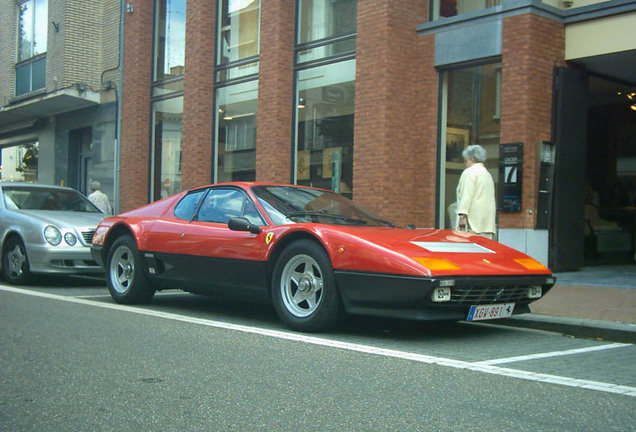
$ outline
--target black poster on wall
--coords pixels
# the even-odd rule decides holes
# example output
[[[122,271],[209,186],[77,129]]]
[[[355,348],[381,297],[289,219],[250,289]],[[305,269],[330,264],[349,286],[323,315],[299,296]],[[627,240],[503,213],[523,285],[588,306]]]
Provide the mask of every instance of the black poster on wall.
[[[499,211],[504,212],[520,212],[522,208],[522,175],[523,153],[523,143],[518,142],[516,143],[508,143],[500,144],[499,161]]]

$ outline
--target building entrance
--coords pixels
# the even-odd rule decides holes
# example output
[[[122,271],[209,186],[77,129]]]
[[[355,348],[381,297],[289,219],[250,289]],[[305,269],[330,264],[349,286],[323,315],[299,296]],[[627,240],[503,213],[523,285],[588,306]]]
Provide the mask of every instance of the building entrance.
[[[590,77],[589,82],[590,105],[588,110],[587,143],[585,173],[585,211],[584,256],[586,264],[634,262],[636,249],[636,87],[596,77]]]
[[[555,77],[553,140],[555,144],[556,160],[550,232],[550,267],[557,272],[577,270],[583,266],[601,264],[634,263],[636,250],[636,201],[634,191],[636,184],[636,106],[636,96],[634,88],[621,82],[595,76],[570,68],[558,68]]]

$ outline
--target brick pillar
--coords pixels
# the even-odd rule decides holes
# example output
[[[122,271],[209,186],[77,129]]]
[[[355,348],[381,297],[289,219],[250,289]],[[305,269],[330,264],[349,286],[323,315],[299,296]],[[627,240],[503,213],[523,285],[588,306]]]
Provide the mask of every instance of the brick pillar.
[[[435,35],[418,36],[417,48],[413,55],[417,60],[414,95],[416,99],[415,104],[416,108],[412,127],[417,134],[414,155],[415,171],[414,182],[415,220],[410,223],[415,223],[417,227],[436,227],[436,199],[438,187],[437,180],[437,174],[439,170],[437,154],[438,150],[438,115],[439,74],[434,63]]]
[[[540,142],[551,140],[551,126],[553,71],[555,66],[564,64],[564,24],[534,14],[524,14],[507,18],[503,20],[502,51],[501,142],[524,142],[523,169],[522,213],[499,213],[499,228],[531,229],[535,227],[538,190],[539,158]]]
[[[184,80],[184,102],[182,152],[182,188],[184,189],[212,182],[212,154],[214,134],[213,129],[213,100],[215,37],[216,9],[216,3],[208,0],[188,0],[187,9],[186,42],[186,65]]]
[[[427,208],[432,203],[416,200],[415,194],[419,187],[434,191],[434,171],[430,172],[425,184],[417,184],[416,174],[423,161],[416,160],[422,156],[418,150],[423,143],[421,117],[418,113],[422,103],[421,98],[416,91],[418,79],[420,58],[416,53],[420,42],[416,31],[417,25],[426,19],[426,3],[416,0],[394,1],[390,0],[358,1],[356,75],[354,145],[354,175],[353,182],[354,200],[376,211],[382,216],[399,224],[416,223],[416,214],[422,207]],[[434,153],[425,157],[434,159]]]
[[[289,182],[291,177],[290,170],[291,163],[293,90],[293,60],[295,9],[296,0],[269,0],[261,2],[260,53],[257,126],[257,146],[256,179],[260,181],[270,181]]]
[[[147,203],[149,195],[149,182],[148,175],[149,171],[150,113],[150,95],[152,52],[154,0],[131,0],[127,3],[134,7],[134,12],[125,14],[125,30],[123,76],[123,83],[118,96],[122,98],[121,163],[120,179],[121,183],[121,211],[125,211]]]

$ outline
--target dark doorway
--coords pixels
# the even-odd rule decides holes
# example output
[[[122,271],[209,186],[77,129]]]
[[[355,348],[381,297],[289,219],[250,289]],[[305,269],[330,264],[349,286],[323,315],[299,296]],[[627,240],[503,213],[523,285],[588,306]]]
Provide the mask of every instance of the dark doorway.
[[[636,111],[632,106],[636,106],[636,94],[630,97],[635,87],[618,82],[596,77],[590,77],[590,104],[588,126],[588,139],[586,172],[585,218],[586,218],[584,251],[586,264],[612,264],[633,262],[635,250],[636,223]]]
[[[550,219],[550,268],[556,272],[576,270],[584,266],[607,264],[633,264],[636,259],[636,110],[633,106],[636,101],[634,86],[589,74],[575,69],[560,67],[555,70],[555,84],[552,139],[555,144],[555,166],[552,211]]]
[[[89,187],[92,164],[92,149],[91,145],[92,139],[92,128],[88,128],[74,129],[69,132],[68,175],[68,186],[76,189],[86,195],[90,193]]]

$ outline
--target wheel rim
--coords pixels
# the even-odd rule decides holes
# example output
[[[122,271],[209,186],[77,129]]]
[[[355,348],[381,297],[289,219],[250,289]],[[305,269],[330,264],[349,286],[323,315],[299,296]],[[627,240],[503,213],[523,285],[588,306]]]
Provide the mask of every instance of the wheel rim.
[[[19,244],[15,244],[8,252],[7,256],[8,272],[11,279],[17,279],[23,275],[26,263],[27,263],[26,253]]]
[[[129,290],[133,282],[135,268],[133,255],[131,249],[125,246],[120,246],[114,253],[111,260],[110,269],[110,280],[113,288],[117,293],[124,294]]]
[[[283,303],[286,309],[292,314],[297,317],[306,317],[314,313],[320,304],[322,299],[323,281],[322,272],[317,262],[311,257],[307,255],[296,255],[286,263],[282,273],[280,290]]]

